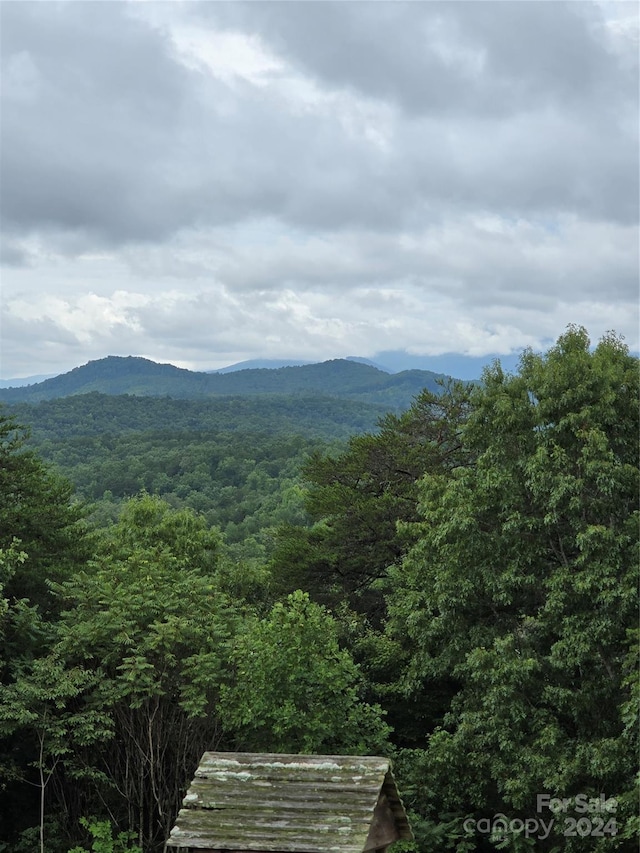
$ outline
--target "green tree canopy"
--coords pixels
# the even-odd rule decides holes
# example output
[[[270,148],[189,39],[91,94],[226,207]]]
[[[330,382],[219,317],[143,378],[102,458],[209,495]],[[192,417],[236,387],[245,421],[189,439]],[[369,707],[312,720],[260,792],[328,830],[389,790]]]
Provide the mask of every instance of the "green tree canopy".
[[[85,755],[75,755],[91,771],[90,776],[126,828],[136,827],[141,847],[159,843],[166,837],[186,783],[203,749],[220,742],[217,692],[225,666],[227,644],[235,629],[240,614],[216,581],[218,534],[192,511],[175,511],[157,498],[144,495],[125,504],[120,521],[97,541],[97,554],[86,569],[55,588],[67,607],[61,615],[56,650],[69,666],[80,666],[100,676],[84,697],[85,704],[108,711],[112,737],[101,749],[94,745]]]
[[[8,548],[17,539],[26,558],[5,583],[5,595],[18,599],[28,598],[33,605],[39,605],[45,612],[51,607],[52,601],[47,585],[49,579],[62,579],[85,561],[91,549],[82,520],[84,513],[81,506],[72,502],[72,486],[43,463],[34,452],[24,447],[28,432],[0,407],[0,548]]]
[[[302,469],[309,484],[305,508],[314,524],[308,529],[290,526],[281,531],[279,544],[273,559],[273,574],[291,585],[305,588],[318,600],[334,607],[346,598],[352,608],[379,623],[384,611],[384,600],[375,583],[385,575],[388,567],[401,559],[409,542],[405,531],[398,531],[398,521],[417,521],[417,480],[427,471],[449,471],[467,459],[458,435],[468,413],[470,386],[452,382],[438,394],[425,390],[415,399],[409,410],[400,415],[388,414],[380,421],[378,433],[354,436],[350,439],[346,450],[336,455],[317,450]]]
[[[217,694],[228,656],[227,646],[237,627],[241,611],[221,588],[217,575],[219,535],[192,511],[175,511],[158,499],[144,495],[127,503],[117,524],[94,538],[94,557],[68,579],[50,586],[60,605],[59,620],[48,625],[45,650],[8,668],[7,684],[0,696],[0,736],[17,736],[22,747],[8,771],[41,789],[41,830],[46,809],[60,814],[60,832],[72,833],[83,815],[95,814],[96,806],[126,829],[134,828],[141,846],[148,850],[163,843],[194,767],[204,749],[220,744],[221,730],[217,709]],[[0,626],[30,617],[33,630],[42,630],[38,610],[2,599]],[[10,575],[23,557],[14,550],[4,561],[4,575]]]
[[[628,722],[630,631],[637,623],[638,515],[638,362],[615,335],[604,337],[592,352],[586,331],[572,327],[546,355],[524,354],[517,375],[505,375],[498,365],[485,372],[483,385],[474,392],[471,413],[461,435],[472,463],[446,473],[427,473],[420,486],[422,521],[412,527],[416,542],[400,568],[392,569],[390,632],[412,649],[403,683],[406,696],[426,695],[445,680],[453,681],[456,689],[439,725],[425,741],[421,796],[431,804],[432,813],[495,813],[535,816],[537,792],[563,797],[606,793],[621,802],[617,817],[621,832],[634,806],[635,732]],[[581,850],[585,840],[559,837],[565,850]],[[543,851],[559,843],[558,836],[536,846]]]
[[[237,639],[233,649],[231,677],[222,690],[221,715],[225,728],[234,733],[237,745],[246,750],[301,753],[369,753],[385,749],[388,730],[383,721],[381,708],[361,702],[362,678],[348,651],[339,649],[336,624],[329,613],[309,599],[307,594],[296,591],[283,602],[276,603],[267,619],[248,623]]]
[[[83,520],[83,509],[72,501],[72,487],[58,476],[25,446],[28,432],[0,408],[0,837],[20,827],[25,812],[24,803],[32,803],[32,792],[39,788],[42,795],[49,780],[46,769],[64,747],[54,720],[57,702],[69,686],[71,695],[75,689],[72,676],[63,684],[47,683],[46,667],[40,666],[37,672],[33,659],[48,655],[53,634],[53,623],[59,609],[49,586],[50,580],[68,578],[87,558],[91,546]]]

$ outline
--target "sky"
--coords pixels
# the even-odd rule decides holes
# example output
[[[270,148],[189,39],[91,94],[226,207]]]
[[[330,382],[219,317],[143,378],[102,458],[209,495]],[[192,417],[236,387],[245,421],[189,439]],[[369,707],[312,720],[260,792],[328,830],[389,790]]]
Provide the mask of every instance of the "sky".
[[[633,352],[638,350],[638,229],[639,183],[638,4],[634,2],[449,0],[445,2],[151,2],[39,2],[4,0],[0,4],[0,93],[1,378],[59,373],[106,355],[137,355],[202,371],[254,358],[320,360],[403,351],[413,357],[479,357],[546,348],[571,324],[586,326],[593,342],[611,329],[622,335]]]

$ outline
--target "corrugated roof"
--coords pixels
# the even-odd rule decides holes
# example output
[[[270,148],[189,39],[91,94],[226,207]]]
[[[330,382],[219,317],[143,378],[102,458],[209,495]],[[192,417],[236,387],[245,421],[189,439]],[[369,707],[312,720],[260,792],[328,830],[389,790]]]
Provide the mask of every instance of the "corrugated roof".
[[[413,838],[392,774],[389,759],[379,757],[296,755],[206,752],[202,759],[168,842],[171,847],[202,848],[211,850],[276,851],[283,853],[362,853],[370,830],[374,810],[381,794],[386,795],[401,839]]]

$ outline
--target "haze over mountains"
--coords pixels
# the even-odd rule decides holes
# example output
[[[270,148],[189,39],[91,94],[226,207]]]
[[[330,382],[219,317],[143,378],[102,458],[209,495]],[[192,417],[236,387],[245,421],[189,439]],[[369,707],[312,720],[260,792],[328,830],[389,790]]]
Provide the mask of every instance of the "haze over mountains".
[[[0,379],[0,389],[7,388],[21,387],[41,382],[47,379],[54,377],[59,374],[39,374],[23,377],[18,377],[6,379]]]
[[[160,397],[167,396],[176,399],[198,399],[227,396],[316,394],[384,405],[390,409],[407,407],[413,398],[425,388],[436,391],[448,377],[431,371],[411,370],[390,374],[371,364],[349,359],[337,359],[321,363],[271,368],[240,369],[229,372],[206,373],[192,371],[138,357],[109,357],[87,363],[64,374],[27,386],[0,389],[0,402],[36,402],[74,395],[96,392],[104,394]]]

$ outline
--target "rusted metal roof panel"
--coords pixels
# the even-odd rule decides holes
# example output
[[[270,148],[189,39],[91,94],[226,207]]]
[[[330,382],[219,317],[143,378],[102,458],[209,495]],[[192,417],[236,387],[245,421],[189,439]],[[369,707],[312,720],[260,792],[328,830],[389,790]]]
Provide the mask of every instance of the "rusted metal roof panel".
[[[376,805],[381,794],[386,795],[401,839],[412,839],[412,834],[391,773],[389,760],[381,757],[337,756],[318,756],[208,752],[203,756],[168,842],[169,847],[215,850],[274,851],[281,853],[361,853],[365,848]]]

